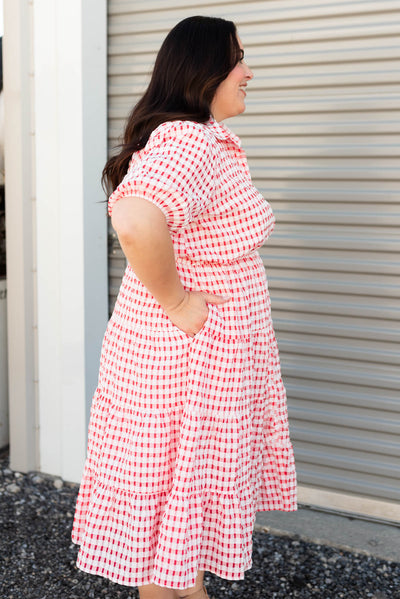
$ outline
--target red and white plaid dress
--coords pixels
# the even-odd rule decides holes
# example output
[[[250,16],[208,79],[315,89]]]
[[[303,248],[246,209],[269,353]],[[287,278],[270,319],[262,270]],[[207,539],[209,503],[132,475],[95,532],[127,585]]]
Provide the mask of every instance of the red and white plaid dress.
[[[278,350],[272,325],[265,270],[257,250],[272,231],[275,222],[270,206],[253,186],[239,138],[213,119],[206,124],[185,121],[165,122],[154,131],[144,149],[133,155],[128,174],[109,199],[109,214],[120,197],[139,196],[157,205],[166,217],[174,245],[178,271],[185,288],[232,297],[224,305],[209,305],[209,316],[201,331],[192,339],[174,325],[128,265],[116,304],[104,337],[98,385],[92,405],[87,458],[74,521],[73,540],[80,545],[78,568],[122,584],[136,586],[152,583],[176,589],[194,586],[197,569],[209,571],[227,579],[241,579],[251,566],[252,534],[256,510],[296,510],[296,488],[293,452],[289,438],[285,391],[281,378]]]

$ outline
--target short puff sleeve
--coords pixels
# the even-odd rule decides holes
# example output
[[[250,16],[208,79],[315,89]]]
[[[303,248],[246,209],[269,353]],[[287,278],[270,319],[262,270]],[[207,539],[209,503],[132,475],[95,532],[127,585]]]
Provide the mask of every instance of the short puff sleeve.
[[[152,134],[144,149],[134,154],[125,177],[109,198],[108,208],[110,216],[115,203],[123,197],[134,196],[146,199],[158,206],[164,214],[169,228],[173,231],[190,224],[207,206],[213,198],[214,182],[215,148],[212,142],[212,137],[206,133],[206,126],[190,121],[174,121],[161,124]]]

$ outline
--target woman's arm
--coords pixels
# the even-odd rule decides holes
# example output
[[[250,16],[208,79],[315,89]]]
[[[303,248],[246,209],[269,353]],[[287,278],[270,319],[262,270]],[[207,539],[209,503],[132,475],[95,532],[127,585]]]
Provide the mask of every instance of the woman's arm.
[[[200,330],[207,318],[208,312],[207,303],[220,304],[230,298],[199,292],[189,292],[185,290],[180,280],[176,267],[173,245],[164,214],[159,208],[147,200],[137,197],[124,197],[114,205],[112,213],[112,224],[118,236],[122,248],[127,259],[138,278],[163,308],[173,323],[186,333],[193,336]]]

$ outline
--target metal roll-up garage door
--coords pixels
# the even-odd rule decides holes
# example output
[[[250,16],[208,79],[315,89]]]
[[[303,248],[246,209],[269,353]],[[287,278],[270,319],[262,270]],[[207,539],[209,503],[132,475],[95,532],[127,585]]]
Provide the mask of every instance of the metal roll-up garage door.
[[[255,2],[197,2],[186,0],[182,9],[177,2],[109,0],[109,127],[110,147],[116,144],[126,114],[145,87],[155,53],[167,31],[179,20],[191,14],[206,14],[234,19],[245,46],[247,61],[256,75],[249,86],[246,114],[227,123],[241,136],[256,186],[270,200],[277,218],[276,231],[262,251],[269,281],[284,378],[288,393],[289,413],[301,488],[342,494],[376,502],[375,516],[400,519],[399,511],[389,509],[400,499],[400,372],[399,368],[400,308],[399,299],[400,243],[399,144],[400,58],[400,4],[398,0],[369,1],[325,0],[274,0]],[[110,303],[114,301],[125,262],[114,237],[110,245]]]

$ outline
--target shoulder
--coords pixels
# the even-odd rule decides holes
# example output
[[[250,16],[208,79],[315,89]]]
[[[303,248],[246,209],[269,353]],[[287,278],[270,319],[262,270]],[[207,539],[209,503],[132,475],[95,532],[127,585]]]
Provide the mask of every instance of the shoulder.
[[[211,151],[215,145],[215,138],[210,131],[209,127],[205,124],[187,120],[166,121],[160,125],[152,132],[147,145],[149,147],[166,144],[182,143],[204,151]]]

